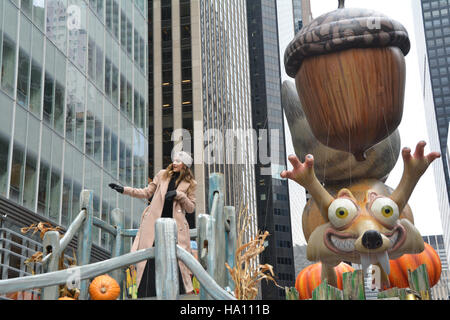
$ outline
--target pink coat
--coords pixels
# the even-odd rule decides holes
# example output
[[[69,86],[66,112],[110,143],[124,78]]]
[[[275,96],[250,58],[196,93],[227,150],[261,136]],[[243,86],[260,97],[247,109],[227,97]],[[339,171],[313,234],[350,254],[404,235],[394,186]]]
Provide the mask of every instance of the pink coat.
[[[124,194],[137,198],[148,199],[153,196],[151,203],[144,211],[141,217],[140,226],[136,237],[131,248],[131,252],[152,247],[155,239],[155,224],[157,219],[161,217],[164,204],[164,200],[170,179],[164,175],[166,170],[161,170],[154,178],[154,179],[146,188],[140,189],[128,187],[124,187]],[[188,191],[190,184],[184,180],[181,181],[176,189],[177,193],[173,202],[173,217],[176,222],[178,229],[178,245],[191,253],[189,226],[185,217],[185,213],[193,213],[195,209],[195,190],[197,184],[194,179],[194,186]],[[183,263],[179,261],[179,265],[185,290],[189,292],[193,290],[191,279],[191,272]],[[147,261],[143,261],[136,264],[137,278],[137,286],[139,286]]]

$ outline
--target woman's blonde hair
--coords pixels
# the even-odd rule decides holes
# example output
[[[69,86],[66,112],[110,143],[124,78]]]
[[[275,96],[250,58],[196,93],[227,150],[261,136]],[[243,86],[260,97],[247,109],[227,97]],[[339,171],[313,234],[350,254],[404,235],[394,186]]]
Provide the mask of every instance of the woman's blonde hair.
[[[176,187],[178,186],[180,182],[184,180],[188,182],[191,186],[187,189],[189,190],[194,186],[194,182],[195,182],[194,176],[190,168],[186,166],[185,166],[180,170],[180,175],[176,181]],[[165,176],[170,178],[172,177],[174,173],[173,168],[173,163],[171,163],[166,169]]]

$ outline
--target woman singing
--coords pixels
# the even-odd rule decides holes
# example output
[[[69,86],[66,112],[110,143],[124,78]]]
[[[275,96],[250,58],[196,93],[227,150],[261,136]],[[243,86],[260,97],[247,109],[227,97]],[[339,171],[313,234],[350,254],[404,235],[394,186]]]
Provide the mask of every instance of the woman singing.
[[[193,213],[195,209],[195,192],[197,184],[190,168],[192,164],[192,158],[185,152],[178,152],[173,157],[173,162],[165,170],[161,170],[147,187],[142,189],[127,187],[123,187],[113,183],[108,186],[120,193],[136,198],[151,199],[149,206],[145,209],[142,215],[139,230],[131,248],[131,252],[152,247],[154,244],[155,232],[155,223],[158,218],[172,218],[176,221],[178,230],[178,244],[189,252],[191,252],[190,241],[189,226],[185,216],[186,213]],[[145,297],[156,296],[155,283],[155,269],[154,258],[147,261],[142,261],[136,265],[136,278],[138,289],[138,297]],[[184,283],[180,287],[180,294],[184,286],[184,292],[192,294],[193,290],[190,274],[190,270],[179,260],[179,279]]]

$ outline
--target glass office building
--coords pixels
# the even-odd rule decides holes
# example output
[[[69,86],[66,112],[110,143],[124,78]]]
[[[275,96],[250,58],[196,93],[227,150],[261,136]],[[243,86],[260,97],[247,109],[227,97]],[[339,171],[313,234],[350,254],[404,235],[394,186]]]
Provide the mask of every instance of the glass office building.
[[[200,1],[201,52],[203,124],[204,132],[209,131],[209,141],[204,141],[203,147],[214,152],[212,153],[205,152],[205,162],[204,171],[206,177],[215,172],[225,173],[226,205],[234,205],[239,212],[239,207],[248,205],[249,213],[257,215],[254,171],[256,139],[249,133],[253,129],[252,122],[252,113],[249,54],[247,35],[247,12],[245,2],[240,0],[232,1]],[[253,227],[252,233],[256,233],[256,218]]]
[[[146,205],[144,201],[122,196],[109,188],[108,184],[113,182],[128,186],[143,187],[147,184],[148,135],[147,126],[148,101],[147,52],[147,0],[1,0],[0,5],[0,60],[1,66],[0,85],[0,196],[36,214],[36,222],[46,220],[66,228],[79,212],[79,194],[84,189],[94,190],[94,216],[109,222],[111,210],[119,207],[124,211],[126,228],[137,228],[141,214]],[[108,236],[94,227],[93,243],[107,251],[111,248]],[[126,250],[131,245],[127,241]]]

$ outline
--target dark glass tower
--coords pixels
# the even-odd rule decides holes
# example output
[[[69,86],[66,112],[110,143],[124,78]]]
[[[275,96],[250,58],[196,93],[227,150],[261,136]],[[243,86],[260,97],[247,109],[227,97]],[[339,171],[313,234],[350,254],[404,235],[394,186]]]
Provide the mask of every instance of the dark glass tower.
[[[443,164],[444,168],[448,196],[450,200],[450,180],[448,168],[448,162],[446,158],[448,127],[450,120],[450,12],[450,0],[421,0],[427,52],[432,84],[433,95],[439,139],[442,157],[441,160]]]
[[[247,0],[248,32],[252,102],[253,126],[261,140],[258,146],[258,162],[255,167],[258,221],[258,228],[262,231],[269,231],[268,245],[260,258],[260,264],[268,263],[274,267],[277,281],[280,286],[293,286],[295,278],[289,198],[288,182],[279,178],[280,171],[286,167],[286,158],[283,115],[281,103],[281,80],[276,0]],[[285,295],[284,290],[275,287],[272,283],[263,281],[261,285],[262,299],[284,299]],[[268,163],[262,163],[260,148],[266,147],[272,160]],[[268,133],[268,138],[264,139],[263,131]]]

